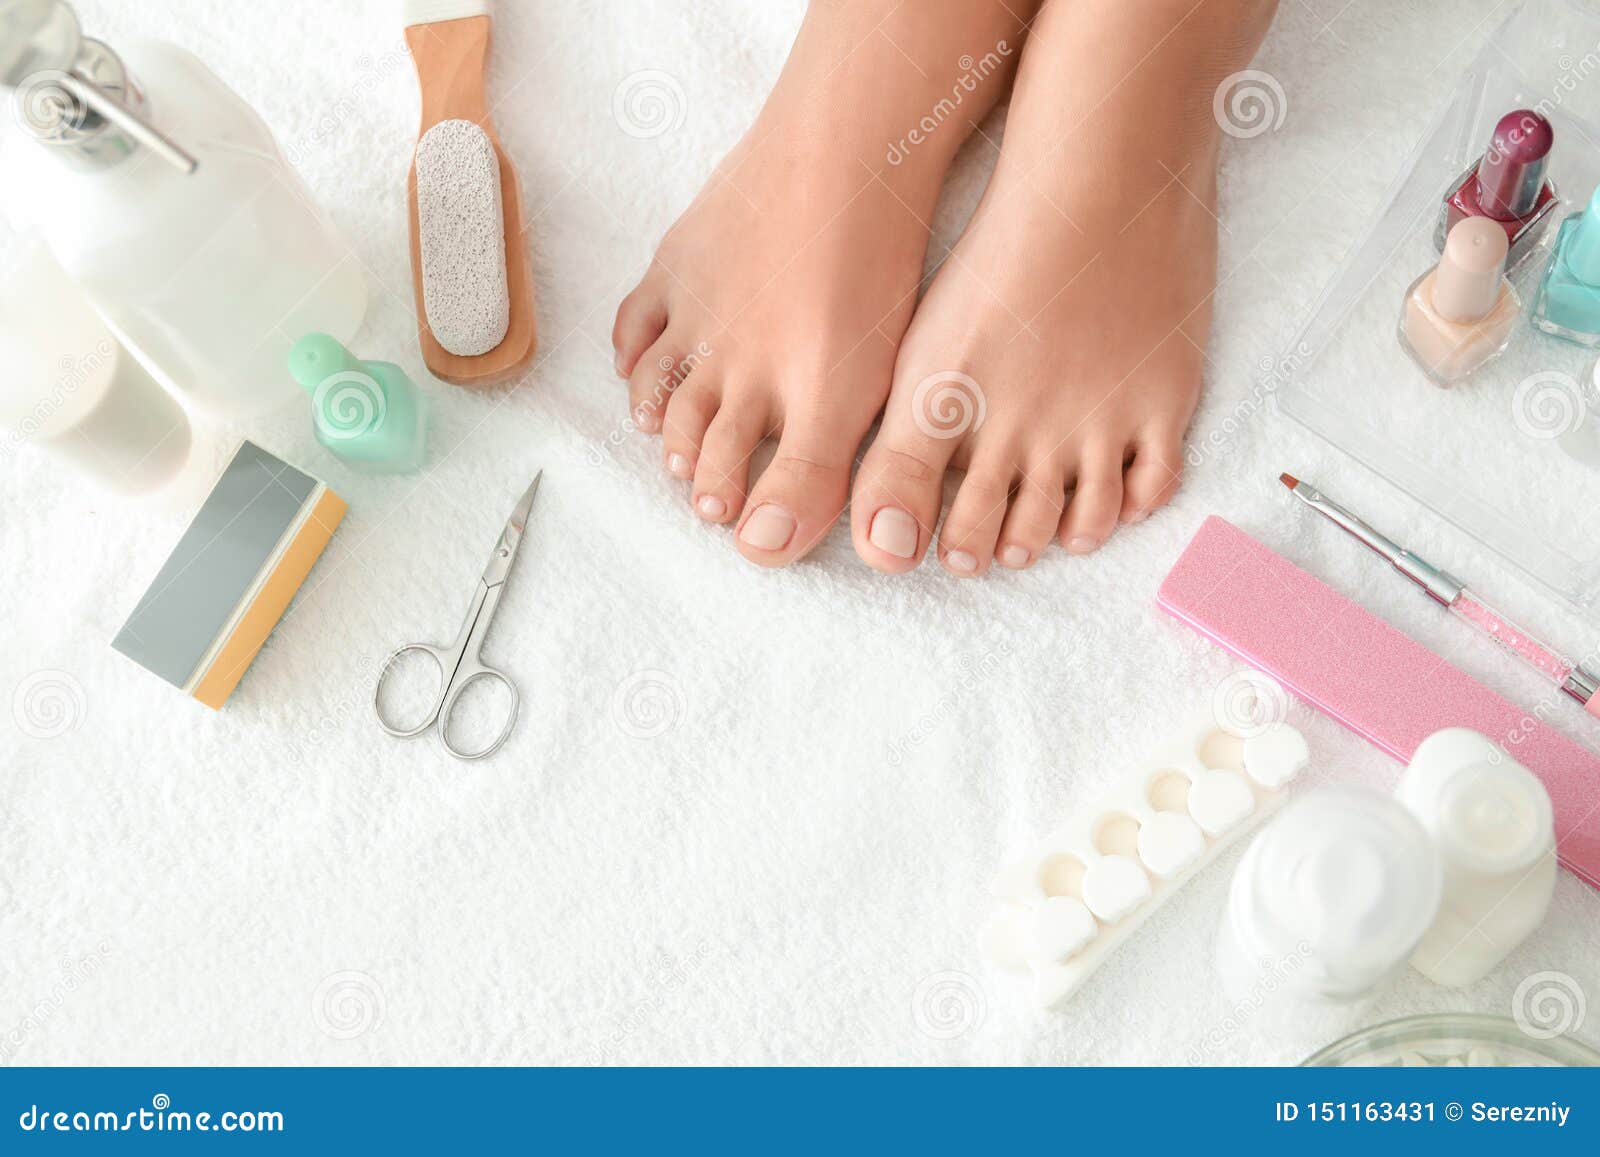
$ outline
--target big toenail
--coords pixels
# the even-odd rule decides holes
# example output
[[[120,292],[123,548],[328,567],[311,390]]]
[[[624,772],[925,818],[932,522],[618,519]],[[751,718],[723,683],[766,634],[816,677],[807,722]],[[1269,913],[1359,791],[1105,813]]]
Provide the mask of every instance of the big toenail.
[[[727,503],[722,499],[713,495],[703,495],[696,501],[696,507],[702,516],[708,519],[716,520],[725,516],[727,512]]]
[[[691,464],[687,456],[677,453],[673,453],[668,456],[666,464],[668,472],[680,478],[686,478],[691,476]]]
[[[945,560],[948,567],[954,571],[965,574],[971,574],[977,570],[977,559],[972,553],[959,550],[948,552]]]
[[[1012,569],[1020,569],[1026,566],[1030,560],[1030,552],[1025,548],[1015,544],[1004,547],[1001,551],[999,557],[1002,565]]]
[[[774,504],[768,503],[760,506],[749,516],[739,533],[740,540],[757,549],[767,551],[780,551],[787,545],[794,533],[797,524],[793,514]]]
[[[1067,547],[1069,552],[1077,554],[1084,554],[1092,552],[1098,545],[1097,539],[1086,536],[1078,536],[1069,540]]]
[[[878,511],[872,519],[869,530],[869,541],[879,549],[898,558],[909,559],[915,555],[919,536],[919,529],[916,520],[907,512],[898,508],[886,507]]]

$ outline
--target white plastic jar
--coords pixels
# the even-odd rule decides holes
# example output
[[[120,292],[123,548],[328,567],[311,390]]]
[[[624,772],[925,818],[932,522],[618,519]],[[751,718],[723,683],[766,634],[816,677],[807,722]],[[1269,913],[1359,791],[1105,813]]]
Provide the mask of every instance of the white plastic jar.
[[[1229,997],[1239,1003],[1261,1000],[1266,994],[1299,1002],[1342,1004],[1356,1001],[1378,990],[1400,972],[1435,918],[1442,890],[1439,857],[1419,822],[1394,798],[1364,787],[1330,787],[1317,790],[1289,804],[1252,842],[1235,873],[1219,932],[1217,965]]]
[[[0,382],[0,458],[9,459],[31,445],[63,459],[108,490],[130,494],[144,493],[172,479],[187,461],[192,435],[184,411],[121,345],[37,238],[8,239],[0,263],[0,363],[6,368]]]

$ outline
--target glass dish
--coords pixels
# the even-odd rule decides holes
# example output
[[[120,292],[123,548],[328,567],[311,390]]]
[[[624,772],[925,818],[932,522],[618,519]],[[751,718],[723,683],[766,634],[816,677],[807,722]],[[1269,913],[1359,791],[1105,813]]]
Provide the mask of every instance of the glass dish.
[[[1572,1038],[1560,1035],[1542,1039],[1526,1034],[1513,1019],[1473,1014],[1428,1014],[1399,1019],[1362,1029],[1328,1046],[1303,1062],[1303,1067],[1467,1066],[1474,1067],[1591,1067],[1600,1065],[1600,1053]]]

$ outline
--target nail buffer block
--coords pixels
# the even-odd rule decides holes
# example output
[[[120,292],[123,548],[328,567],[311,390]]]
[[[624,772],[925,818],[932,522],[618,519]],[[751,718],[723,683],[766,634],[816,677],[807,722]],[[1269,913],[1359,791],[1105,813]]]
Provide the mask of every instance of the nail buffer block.
[[[209,707],[221,708],[319,557],[346,510],[346,503],[320,482],[248,441],[241,445],[207,499],[112,644],[114,648]]]
[[[1408,761],[1424,738],[1447,727],[1467,727],[1488,736],[1541,778],[1554,804],[1558,850],[1562,865],[1592,886],[1600,889],[1600,758],[1224,520],[1213,515],[1203,524],[1160,588],[1157,601],[1166,611],[1208,636],[1247,663],[1272,675],[1293,693],[1401,761]]]

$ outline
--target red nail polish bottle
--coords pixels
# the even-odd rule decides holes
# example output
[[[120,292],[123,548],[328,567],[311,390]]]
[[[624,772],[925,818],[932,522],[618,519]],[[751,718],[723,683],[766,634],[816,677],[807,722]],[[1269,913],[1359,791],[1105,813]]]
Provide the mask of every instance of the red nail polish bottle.
[[[1507,265],[1513,265],[1534,248],[1558,201],[1553,183],[1546,177],[1554,132],[1549,122],[1534,110],[1520,109],[1507,113],[1497,122],[1484,155],[1454,183],[1445,198],[1435,239],[1437,248],[1442,252],[1445,238],[1452,226],[1465,218],[1482,216],[1496,221],[1505,231],[1510,249]]]

